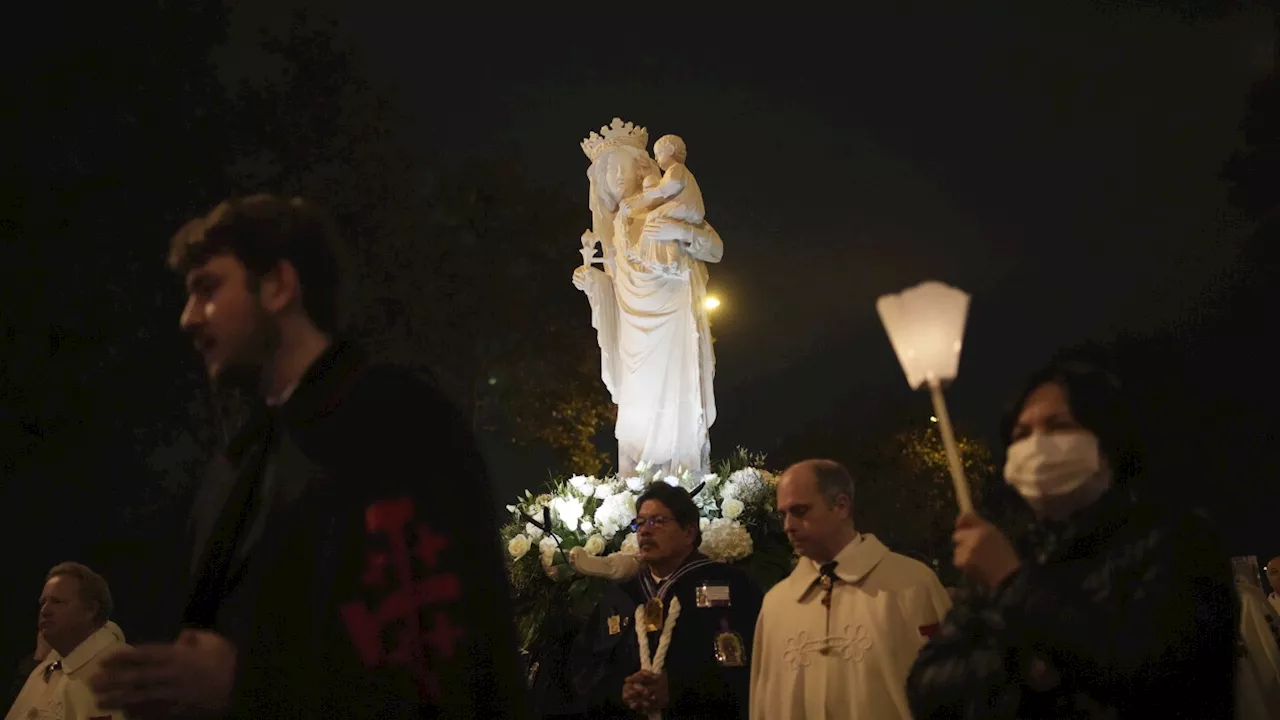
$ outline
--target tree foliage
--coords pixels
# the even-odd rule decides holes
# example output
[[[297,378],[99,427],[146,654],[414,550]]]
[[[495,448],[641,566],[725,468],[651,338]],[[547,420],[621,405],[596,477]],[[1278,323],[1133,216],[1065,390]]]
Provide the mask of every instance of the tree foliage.
[[[944,577],[953,578],[955,570],[951,566],[951,540],[958,509],[946,453],[938,426],[906,428],[884,441],[864,448],[859,459],[851,469],[857,480],[857,495],[854,504],[858,528],[875,534],[894,550],[927,561]],[[992,502],[1002,484],[988,447],[973,438],[958,436],[956,440],[976,508],[999,526],[1007,529],[1018,523],[1001,504]]]
[[[315,199],[333,212],[349,244],[356,278],[349,298],[351,327],[379,357],[427,372],[469,413],[476,428],[498,433],[516,443],[543,443],[556,450],[569,471],[593,472],[609,460],[593,444],[598,431],[611,421],[613,408],[599,380],[597,351],[585,304],[569,281],[585,210],[562,195],[539,186],[508,159],[479,159],[461,166],[431,163],[415,151],[390,89],[369,84],[360,54],[342,39],[333,20],[304,9],[293,13],[288,23],[264,35],[261,46],[275,72],[241,80],[236,93],[238,123],[233,180],[244,192],[270,188]]]

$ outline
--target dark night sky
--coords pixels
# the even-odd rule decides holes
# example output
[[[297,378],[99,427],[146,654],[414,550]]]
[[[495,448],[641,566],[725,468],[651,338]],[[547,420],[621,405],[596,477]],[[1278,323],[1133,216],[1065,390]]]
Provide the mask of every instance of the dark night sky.
[[[716,322],[720,416],[713,441],[768,449],[775,439],[842,405],[852,412],[879,392],[908,392],[874,312],[874,297],[932,276],[974,293],[970,336],[955,399],[957,419],[983,433],[1020,376],[1061,345],[1174,323],[1232,260],[1234,245],[1219,225],[1226,199],[1215,174],[1235,144],[1246,91],[1272,58],[1270,19],[1264,10],[1193,24],[1156,10],[1118,10],[1083,2],[991,4],[970,11],[886,12],[823,23],[806,19],[705,23],[654,14],[621,28],[603,17],[464,25],[370,1],[343,13],[379,82],[395,85],[413,116],[412,141],[424,151],[459,154],[516,153],[545,181],[581,196],[587,226],[585,168],[578,141],[616,115],[649,127],[651,140],[670,131],[684,136],[713,221],[726,241],[726,256],[711,278],[726,303]],[[577,258],[577,237],[565,238],[566,278]]]

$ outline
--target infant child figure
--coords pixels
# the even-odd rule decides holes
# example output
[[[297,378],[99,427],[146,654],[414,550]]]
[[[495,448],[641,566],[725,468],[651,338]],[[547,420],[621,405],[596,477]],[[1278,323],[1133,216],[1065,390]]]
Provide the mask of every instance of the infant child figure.
[[[653,175],[644,178],[643,191],[638,196],[624,200],[621,209],[625,215],[632,216],[642,211],[648,211],[645,221],[646,231],[643,235],[638,259],[646,264],[669,271],[677,271],[687,267],[688,261],[684,248],[676,247],[674,243],[648,240],[649,230],[660,219],[667,218],[698,226],[705,220],[705,209],[702,196],[696,180],[686,165],[687,149],[683,140],[676,135],[665,135],[654,144],[655,159],[664,173],[660,181]]]

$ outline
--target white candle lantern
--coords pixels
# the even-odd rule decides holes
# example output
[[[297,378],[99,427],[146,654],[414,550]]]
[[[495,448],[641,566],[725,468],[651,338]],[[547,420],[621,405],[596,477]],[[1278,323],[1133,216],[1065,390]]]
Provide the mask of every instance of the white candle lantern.
[[[972,511],[972,502],[942,390],[942,383],[953,380],[957,375],[970,296],[963,291],[935,281],[927,281],[899,293],[881,296],[877,301],[877,310],[910,386],[913,390],[928,385],[943,439],[957,499],[962,513]]]

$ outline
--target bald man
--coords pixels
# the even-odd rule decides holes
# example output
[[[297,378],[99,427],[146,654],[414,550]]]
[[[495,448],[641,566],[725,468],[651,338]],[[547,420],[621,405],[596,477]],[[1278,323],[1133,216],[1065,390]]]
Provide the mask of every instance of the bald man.
[[[1271,559],[1265,566],[1266,576],[1271,587],[1271,591],[1268,597],[1269,602],[1276,613],[1280,616],[1280,582],[1280,555]]]
[[[852,518],[854,480],[843,466],[828,460],[809,460],[790,467],[783,475],[777,488],[777,507],[787,535],[801,558],[790,576],[766,593],[754,638],[750,708],[751,720],[812,720],[820,718],[911,719],[905,692],[906,680],[917,653],[951,606],[947,592],[930,567],[889,550],[874,536],[856,531]]]

